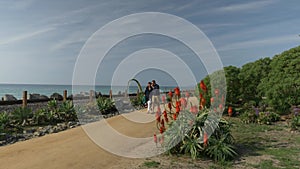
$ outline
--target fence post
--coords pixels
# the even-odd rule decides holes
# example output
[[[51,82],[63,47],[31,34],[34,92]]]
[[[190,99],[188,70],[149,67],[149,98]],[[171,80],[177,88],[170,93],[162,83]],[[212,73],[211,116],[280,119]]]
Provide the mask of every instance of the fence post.
[[[67,90],[64,90],[63,95],[63,101],[65,102],[67,99]]]
[[[90,102],[93,102],[94,93],[96,93],[92,90],[90,90],[89,98]]]
[[[109,94],[109,98],[112,99],[112,90],[110,88]]]
[[[24,108],[27,107],[27,91],[23,91],[22,107]]]

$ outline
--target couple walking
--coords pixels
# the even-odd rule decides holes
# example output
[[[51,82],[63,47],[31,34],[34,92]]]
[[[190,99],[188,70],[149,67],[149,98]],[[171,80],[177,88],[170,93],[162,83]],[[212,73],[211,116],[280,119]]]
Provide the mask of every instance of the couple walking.
[[[145,97],[147,109],[147,113],[153,112],[154,110],[154,106],[157,105],[159,106],[159,97],[160,95],[159,86],[154,79],[153,81],[152,79],[152,82],[148,82],[148,84],[145,90]]]

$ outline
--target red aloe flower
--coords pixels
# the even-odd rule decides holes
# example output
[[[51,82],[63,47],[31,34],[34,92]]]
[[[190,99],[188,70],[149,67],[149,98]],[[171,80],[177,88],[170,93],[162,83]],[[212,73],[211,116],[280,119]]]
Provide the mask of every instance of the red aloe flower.
[[[231,116],[232,116],[233,111],[231,106],[229,106],[228,109],[228,115]]]
[[[160,134],[163,134],[164,130],[165,132],[165,127],[161,126],[160,129]]]
[[[180,91],[179,87],[176,87],[174,90],[175,95],[179,97],[180,97]]]
[[[165,120],[167,124],[169,121],[167,116],[165,116]]]
[[[177,118],[177,114],[175,112],[173,115],[173,120],[176,120]]]
[[[207,90],[207,88],[203,80],[202,79],[200,83],[200,87],[205,93]]]
[[[179,113],[180,112],[180,108],[179,105],[176,105],[176,113]]]
[[[205,98],[204,97],[203,99],[202,97],[201,102],[204,106],[206,102]]]
[[[166,101],[165,95],[162,95],[162,99],[161,97],[162,101],[162,103],[165,103]]]
[[[187,104],[187,100],[185,98],[181,98],[180,101],[181,104],[183,108],[186,108]]]
[[[155,133],[154,134],[154,141],[157,145],[157,137]]]
[[[201,92],[199,96],[201,101],[202,97],[203,99],[203,94]]]
[[[171,90],[170,90],[168,94],[171,100],[172,100],[173,94]]]
[[[167,117],[167,113],[165,109],[163,112],[164,117]]]
[[[207,146],[208,142],[208,136],[206,132],[204,132],[203,142],[205,147]]]

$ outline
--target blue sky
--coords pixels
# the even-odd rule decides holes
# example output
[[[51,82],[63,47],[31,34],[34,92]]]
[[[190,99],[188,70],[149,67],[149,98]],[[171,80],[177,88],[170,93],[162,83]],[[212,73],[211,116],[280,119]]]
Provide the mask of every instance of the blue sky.
[[[121,17],[131,14],[143,12],[159,12],[171,14],[186,19],[204,32],[216,49],[224,66],[233,65],[239,67],[246,63],[265,57],[271,57],[287,49],[298,46],[300,42],[299,32],[300,22],[300,15],[299,11],[300,1],[296,0],[259,0],[255,1],[223,0],[159,1],[126,1],[74,0],[64,1],[54,0],[50,1],[42,0],[0,0],[0,19],[1,23],[0,30],[0,83],[67,84],[71,84],[76,60],[84,44],[92,34],[106,24]],[[145,35],[144,37],[135,37],[117,46],[105,60],[105,65],[99,69],[97,78],[100,83],[108,83],[112,74],[110,68],[116,65],[114,57],[121,59],[138,49],[151,48],[157,43],[161,44],[160,48],[171,49],[179,49],[179,45],[171,39]],[[205,72],[201,63],[191,61],[193,71]],[[191,53],[187,52],[181,56],[183,60]],[[203,74],[198,75],[197,80],[201,79]],[[173,82],[172,77],[166,78]],[[144,77],[140,72],[138,77]],[[168,80],[160,83],[167,84]],[[199,63],[199,70],[195,70]]]

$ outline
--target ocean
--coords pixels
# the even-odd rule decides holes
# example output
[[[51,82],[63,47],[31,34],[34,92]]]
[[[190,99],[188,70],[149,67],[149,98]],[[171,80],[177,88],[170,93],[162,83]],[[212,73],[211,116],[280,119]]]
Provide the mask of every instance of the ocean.
[[[53,85],[25,84],[0,84],[0,99],[6,94],[10,94],[17,98],[17,99],[21,99],[22,97],[23,91],[27,91],[28,94],[34,94],[32,93],[38,94],[45,95],[49,97],[55,92],[60,94],[63,95],[63,91],[66,90],[68,91],[68,95],[74,94],[78,94],[81,92],[89,92],[90,90],[94,90],[97,92],[101,92],[101,94],[108,94],[111,89],[113,94],[124,93],[127,88],[127,86],[94,86],[96,87],[88,86],[74,86],[74,91],[72,91],[72,85]],[[129,86],[128,94],[129,93],[136,93],[139,87],[135,86]],[[170,89],[174,89],[174,87],[170,86],[162,86],[160,87],[162,92],[169,91]],[[145,87],[143,87],[144,91]]]

